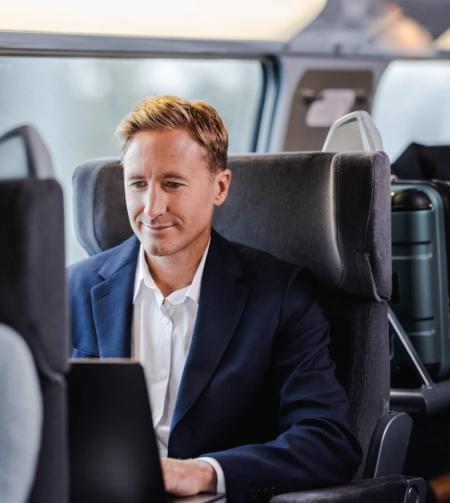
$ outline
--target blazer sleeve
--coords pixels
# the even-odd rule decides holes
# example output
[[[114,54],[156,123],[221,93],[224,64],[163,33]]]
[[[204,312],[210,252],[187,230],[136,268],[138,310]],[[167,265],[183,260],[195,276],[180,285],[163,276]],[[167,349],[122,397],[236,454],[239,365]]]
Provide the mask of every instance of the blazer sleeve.
[[[220,463],[225,475],[227,498],[232,502],[249,501],[267,501],[275,494],[346,483],[351,480],[361,460],[361,449],[349,428],[347,399],[344,391],[336,379],[334,365],[329,355],[328,347],[330,341],[328,324],[318,304],[305,284],[304,276],[297,271],[291,278],[284,294],[280,323],[273,350],[273,366],[279,393],[278,436],[265,444],[253,444],[205,454],[216,459]]]

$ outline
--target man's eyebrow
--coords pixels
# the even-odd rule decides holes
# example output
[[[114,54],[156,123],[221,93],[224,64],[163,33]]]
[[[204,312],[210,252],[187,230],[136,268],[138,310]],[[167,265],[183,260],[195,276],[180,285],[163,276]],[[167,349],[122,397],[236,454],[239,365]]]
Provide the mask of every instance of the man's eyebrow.
[[[168,171],[170,172],[166,172],[160,177],[163,179],[169,179],[167,178],[175,179],[173,178],[177,179],[187,181],[187,178],[180,174],[174,171]]]
[[[128,180],[141,180],[145,178],[145,176],[136,174],[129,174],[131,175],[127,175],[124,177]]]
[[[161,179],[176,179],[180,180],[187,181],[187,178],[180,174],[174,171],[169,171],[161,175]],[[129,181],[146,179],[146,176],[137,174],[133,174],[131,173],[127,175],[126,174],[125,179]]]

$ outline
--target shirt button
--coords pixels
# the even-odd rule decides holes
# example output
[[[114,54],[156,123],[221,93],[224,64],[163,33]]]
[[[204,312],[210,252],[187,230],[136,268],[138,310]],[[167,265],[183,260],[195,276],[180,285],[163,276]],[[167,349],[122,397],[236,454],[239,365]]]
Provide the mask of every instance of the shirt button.
[[[167,317],[163,317],[162,319],[162,323],[165,325],[167,325],[171,322],[170,321]]]

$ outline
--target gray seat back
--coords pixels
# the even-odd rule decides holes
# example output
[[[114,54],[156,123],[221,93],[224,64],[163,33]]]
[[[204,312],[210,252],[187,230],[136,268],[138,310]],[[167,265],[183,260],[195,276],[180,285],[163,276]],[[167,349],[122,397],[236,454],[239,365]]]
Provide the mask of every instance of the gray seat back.
[[[90,256],[117,245],[133,234],[127,216],[123,180],[123,169],[119,161],[115,158],[103,158],[84,163],[76,168],[73,177],[73,209],[76,235],[79,242]]]
[[[68,366],[69,349],[65,269],[63,196],[61,188],[57,182],[49,177],[52,171],[48,152],[37,132],[32,128],[27,126],[10,131],[0,138],[0,204],[0,233],[2,245],[0,249],[0,321],[15,330],[25,342],[32,354],[39,378],[40,389],[43,401],[43,418],[41,444],[37,465],[29,498],[29,502],[64,503],[68,498],[68,456],[66,386],[64,376]]]
[[[0,248],[0,321],[16,330],[25,341],[32,352],[39,375],[44,407],[44,418],[41,447],[36,474],[30,499],[31,502],[61,503],[67,501],[68,478],[67,463],[68,447],[67,443],[66,390],[64,375],[68,366],[69,346],[67,320],[64,243],[64,220],[62,202],[62,190],[55,180],[22,179],[0,182],[0,234],[4,244]]]

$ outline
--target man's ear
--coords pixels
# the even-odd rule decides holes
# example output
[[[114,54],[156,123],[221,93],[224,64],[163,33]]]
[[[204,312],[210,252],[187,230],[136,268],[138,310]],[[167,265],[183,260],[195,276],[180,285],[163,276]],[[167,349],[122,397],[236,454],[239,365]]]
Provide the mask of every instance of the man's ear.
[[[228,169],[226,169],[221,171],[215,175],[215,181],[214,181],[216,192],[215,191],[214,206],[221,206],[226,199],[231,181],[232,175],[231,171]]]

